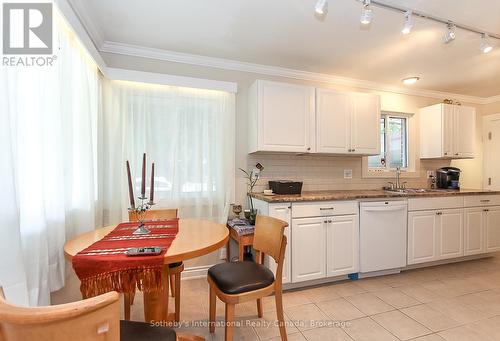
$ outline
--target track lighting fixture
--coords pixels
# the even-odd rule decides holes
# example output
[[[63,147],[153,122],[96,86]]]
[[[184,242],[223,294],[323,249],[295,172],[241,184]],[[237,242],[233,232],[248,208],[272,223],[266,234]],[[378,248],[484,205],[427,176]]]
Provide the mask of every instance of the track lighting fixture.
[[[402,32],[405,36],[406,35],[410,34],[412,29],[414,25],[413,20],[413,15],[412,11],[406,11],[405,14],[405,22],[403,30],[402,28]]]
[[[360,22],[364,25],[368,25],[371,23],[373,16],[373,11],[371,7],[370,8],[371,1],[369,0],[365,0],[363,1],[363,5],[362,12]]]
[[[492,51],[493,49],[493,45],[490,43],[488,34],[483,33],[482,36],[481,40],[480,49],[482,52],[486,54]]]
[[[324,15],[327,13],[328,9],[328,4],[327,0],[318,0],[315,6],[315,12],[320,15]]]
[[[360,20],[361,24],[366,26],[372,24],[374,13],[371,5],[402,13],[403,13],[405,18],[404,25],[401,31],[402,34],[407,35],[411,33],[414,27],[414,17],[416,17],[440,24],[446,25],[446,31],[442,38],[442,42],[447,45],[456,39],[456,31],[457,29],[481,35],[480,49],[482,53],[486,54],[491,52],[495,46],[491,41],[496,39],[500,41],[500,34],[494,33],[489,33],[474,27],[460,23],[455,23],[449,20],[426,13],[418,10],[410,9],[394,4],[390,4],[383,0],[355,0],[362,3],[362,11]],[[328,11],[328,0],[317,0],[315,7],[316,14],[324,18]],[[418,77],[410,77],[411,78],[402,80],[406,84],[412,84],[418,80]]]
[[[450,23],[447,26],[447,30],[444,36],[443,37],[443,43],[447,44],[455,40],[456,36],[456,31],[455,33],[456,28],[454,24]]]

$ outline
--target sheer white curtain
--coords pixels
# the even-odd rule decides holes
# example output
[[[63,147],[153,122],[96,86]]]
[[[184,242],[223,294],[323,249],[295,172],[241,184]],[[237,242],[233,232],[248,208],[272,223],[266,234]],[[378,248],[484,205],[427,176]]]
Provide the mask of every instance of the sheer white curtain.
[[[105,102],[103,115],[104,143],[105,149],[103,182],[104,204],[108,209],[107,214],[110,222],[121,220],[129,204],[125,175],[125,160],[131,161],[133,175],[137,180],[134,193],[138,195],[142,153],[146,152],[148,156],[148,180],[150,163],[155,161],[155,200],[159,207],[179,207],[181,217],[198,217],[223,222],[233,199],[234,185],[234,155],[235,101],[234,94],[226,92],[118,81],[105,81],[103,97]]]
[[[97,187],[97,147],[100,98],[100,76],[96,66],[62,18],[55,13],[55,30],[58,38],[54,45],[58,58],[53,67],[3,67],[0,72],[0,154],[2,158],[0,165],[0,238],[0,282],[10,300],[21,304],[42,305],[50,304],[50,292],[63,287],[65,262],[63,254],[63,246],[67,238],[94,228],[101,211],[96,209]]]

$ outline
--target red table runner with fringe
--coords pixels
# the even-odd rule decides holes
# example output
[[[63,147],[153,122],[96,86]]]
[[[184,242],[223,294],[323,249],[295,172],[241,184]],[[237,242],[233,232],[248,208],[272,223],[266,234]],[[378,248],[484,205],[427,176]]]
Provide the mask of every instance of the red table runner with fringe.
[[[103,238],[75,255],[72,260],[73,267],[81,282],[80,290],[84,298],[96,296],[111,291],[115,291],[123,293],[134,293],[136,288],[144,292],[158,291],[162,289],[162,269],[164,265],[164,256],[178,233],[178,219],[151,221],[145,222],[146,227],[152,232],[146,235],[133,235],[139,224],[138,222],[129,222],[120,224]],[[161,254],[154,256],[126,256],[125,250],[136,247],[160,247],[162,250]]]

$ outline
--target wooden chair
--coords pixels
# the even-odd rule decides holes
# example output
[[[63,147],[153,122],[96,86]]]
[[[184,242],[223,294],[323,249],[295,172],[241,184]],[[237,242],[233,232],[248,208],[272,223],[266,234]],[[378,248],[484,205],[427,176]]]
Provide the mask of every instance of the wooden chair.
[[[184,269],[184,265],[183,262],[177,262],[175,263],[169,264],[169,281],[171,290],[170,291],[175,300],[175,321],[180,322],[180,299],[181,273]],[[145,220],[161,220],[177,218],[178,216],[178,209],[159,209],[155,210],[150,210],[146,212]],[[125,320],[130,320],[131,305],[133,304],[135,293],[133,294],[124,294],[124,315]],[[129,221],[138,221],[135,212],[129,211]]]
[[[214,266],[209,269],[207,278],[210,288],[209,319],[209,329],[212,334],[215,330],[216,304],[216,296],[225,303],[225,341],[233,340],[233,329],[235,305],[239,303],[256,300],[258,316],[263,317],[262,298],[275,293],[277,316],[279,323],[280,336],[283,341],[287,340],[282,302],[282,275],[284,256],[287,242],[283,229],[289,225],[285,222],[274,218],[259,215],[256,219],[253,248],[256,252],[256,262],[246,261],[221,263]],[[267,254],[274,259],[277,264],[276,279],[270,270],[263,265],[263,254]]]
[[[203,338],[192,335],[177,333],[172,329],[160,326],[152,326],[148,323],[132,321],[119,321],[119,293],[111,292],[81,301],[46,307],[22,307],[12,305],[6,302],[1,287],[0,289],[0,340],[5,341],[45,340],[58,341],[87,341],[91,340],[124,341],[142,341],[148,340],[171,341],[205,340]]]

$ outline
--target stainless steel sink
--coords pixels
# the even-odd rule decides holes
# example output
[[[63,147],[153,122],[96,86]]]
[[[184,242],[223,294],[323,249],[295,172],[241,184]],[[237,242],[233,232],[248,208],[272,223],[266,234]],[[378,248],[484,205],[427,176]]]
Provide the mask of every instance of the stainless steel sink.
[[[439,189],[426,189],[422,188],[418,189],[409,188],[407,189],[385,189],[385,191],[389,193],[400,194],[422,193],[428,193],[443,192],[447,190]]]

